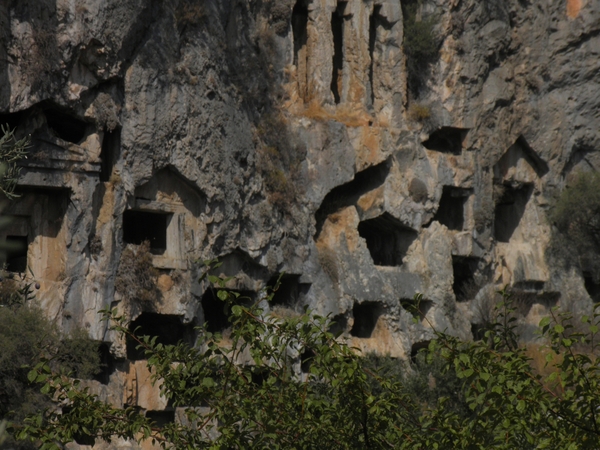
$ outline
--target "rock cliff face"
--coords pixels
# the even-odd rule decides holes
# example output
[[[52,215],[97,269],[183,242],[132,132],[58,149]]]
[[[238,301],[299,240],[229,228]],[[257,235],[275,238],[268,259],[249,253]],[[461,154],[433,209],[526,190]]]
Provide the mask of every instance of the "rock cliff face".
[[[207,285],[198,281],[200,261],[219,257],[224,263],[218,271],[233,277],[228,288],[252,295],[285,272],[274,307],[299,310],[305,306],[335,317],[338,328],[360,349],[405,358],[432,338],[432,325],[468,339],[484,320],[496,287],[510,285],[523,305],[524,335],[552,304],[585,311],[591,304],[581,268],[562,265],[550,250],[549,202],[578,170],[598,170],[600,142],[600,4],[591,0],[550,1],[428,0],[413,4],[414,20],[431,22],[440,49],[434,61],[419,74],[419,86],[411,86],[403,42],[407,7],[398,0],[20,0],[0,4],[0,121],[32,135],[33,145],[20,183],[23,196],[4,212],[14,218],[1,237],[23,242],[23,252],[11,256],[14,271],[24,259],[41,287],[37,295],[49,315],[66,330],[83,325],[98,342],[110,369],[95,387],[116,404],[136,404],[168,420],[176,416],[158,396],[134,350],[108,332],[97,311],[110,306],[119,307],[135,325],[161,334],[163,341],[194,340],[193,326],[207,322],[214,331],[226,328],[219,305]],[[416,292],[424,294],[416,324],[409,307]]]

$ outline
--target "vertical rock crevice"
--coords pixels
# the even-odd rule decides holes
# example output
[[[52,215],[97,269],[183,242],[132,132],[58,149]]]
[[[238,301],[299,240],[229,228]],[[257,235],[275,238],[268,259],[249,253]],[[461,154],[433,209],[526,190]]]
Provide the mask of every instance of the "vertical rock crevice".
[[[332,13],[331,22],[331,28],[333,36],[333,48],[334,50],[332,64],[332,70],[331,91],[333,95],[335,103],[338,104],[342,101],[343,81],[344,53],[344,24],[345,20],[344,13],[348,2],[338,2],[336,10]]]

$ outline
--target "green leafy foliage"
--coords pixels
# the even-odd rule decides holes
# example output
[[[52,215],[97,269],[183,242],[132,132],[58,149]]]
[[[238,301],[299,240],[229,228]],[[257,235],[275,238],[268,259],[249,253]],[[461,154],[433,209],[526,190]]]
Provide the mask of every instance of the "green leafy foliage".
[[[560,236],[555,237],[556,245],[564,247],[566,243],[575,250],[579,257],[584,269],[591,272],[596,281],[600,281],[600,231],[600,174],[596,172],[583,172],[576,175],[574,182],[563,191],[553,207],[551,217],[560,232]]]
[[[514,332],[515,314],[507,293],[482,341],[464,342],[438,331],[428,350],[418,357],[411,370],[389,358],[364,357],[328,332],[329,320],[309,313],[296,317],[271,317],[257,304],[246,306],[237,302],[236,296],[226,291],[219,297],[230,307],[231,337],[225,342],[216,334],[202,332],[197,346],[157,344],[156,338],[132,336],[146,352],[147,362],[163,393],[174,406],[184,408],[186,418],[160,427],[134,408],[119,409],[102,402],[68,377],[55,373],[50,365],[42,362],[29,372],[28,378],[43,385],[42,390],[64,407],[62,413],[51,410],[30,417],[24,427],[14,429],[19,438],[31,438],[45,449],[55,449],[72,440],[123,437],[141,441],[149,438],[167,448],[220,448],[435,449],[591,449],[597,447],[600,425],[597,415],[600,380],[597,357],[597,336],[600,313],[583,319],[589,328],[585,334],[571,332],[568,318],[554,315],[541,321],[541,331],[555,354],[563,354],[547,378],[534,371]],[[131,335],[125,319],[113,311],[103,311],[118,332]],[[576,343],[586,343],[592,350],[588,355],[574,351]],[[208,274],[208,280],[222,288],[227,281]],[[547,386],[559,382],[560,393]],[[301,359],[303,374],[297,371]]]
[[[0,342],[2,346],[0,353],[0,419],[6,424],[9,419],[14,427],[19,425],[26,416],[52,406],[52,401],[47,395],[48,389],[39,390],[41,386],[36,380],[27,379],[28,372],[41,359],[48,361],[48,365],[54,372],[81,377],[90,377],[99,370],[100,362],[96,343],[89,338],[84,330],[79,329],[67,336],[62,336],[56,325],[46,318],[42,310],[32,301],[33,297],[31,283],[21,282],[10,295],[7,302],[5,290],[0,290]],[[15,280],[3,279],[0,286],[6,283],[16,283]],[[15,449],[16,443],[9,439],[6,444]],[[18,448],[29,448],[26,444],[22,443]]]
[[[139,245],[130,244],[123,250],[119,264],[115,281],[115,288],[127,301],[144,303],[152,305],[160,300],[160,292],[156,284],[159,273],[153,264],[149,241],[145,241]]]
[[[437,23],[437,19],[432,16],[424,19],[421,15],[421,0],[402,1],[404,32],[404,50],[407,60],[407,71],[409,88],[415,97],[417,97],[427,75],[430,64],[436,60],[438,55],[439,40],[435,34],[434,29]],[[428,118],[430,113],[422,109],[418,113],[417,117]]]
[[[2,125],[0,128],[2,131],[2,135],[0,138],[0,191],[6,198],[10,199],[15,197],[14,193],[20,173],[20,168],[17,163],[26,157],[27,149],[29,142],[29,138],[15,139],[14,131],[7,126]]]

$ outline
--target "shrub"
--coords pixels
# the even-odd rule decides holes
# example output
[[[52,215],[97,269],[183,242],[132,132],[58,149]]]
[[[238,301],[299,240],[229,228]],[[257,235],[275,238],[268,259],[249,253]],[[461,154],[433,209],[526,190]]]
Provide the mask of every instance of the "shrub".
[[[258,167],[263,178],[270,202],[285,211],[289,211],[292,206],[298,202],[297,196],[302,193],[302,176],[301,165],[306,156],[306,149],[302,143],[298,141],[287,128],[287,124],[282,114],[277,112],[262,115],[257,129],[258,159]]]
[[[17,163],[26,157],[27,151],[29,144],[29,138],[25,138],[17,140],[14,133],[8,126],[1,125],[2,136],[0,138],[0,193],[9,199],[16,197],[14,193],[20,173],[20,168]]]
[[[431,118],[431,111],[430,107],[424,104],[420,103],[411,103],[408,112],[409,118],[413,120],[421,123],[425,122]]]
[[[435,34],[434,29],[437,23],[437,18],[431,17],[423,20],[420,16],[419,11],[421,4],[421,0],[410,0],[402,3],[404,30],[404,50],[407,61],[408,86],[415,97],[417,97],[427,75],[430,64],[436,60],[438,54],[439,40]]]
[[[27,372],[42,359],[47,359],[55,372],[69,374],[83,378],[90,378],[100,369],[100,361],[96,343],[90,339],[84,330],[78,329],[68,336],[62,336],[57,326],[45,317],[44,313],[35,303],[22,301],[6,307],[6,301],[0,308],[0,342],[2,346],[0,353],[0,420],[11,420],[14,426],[19,426],[26,416],[53,406],[50,398],[40,392],[41,384],[28,382]],[[32,448],[26,443],[16,444],[11,438],[5,444],[12,448]]]
[[[596,172],[582,172],[577,175],[573,183],[564,190],[553,206],[551,213],[551,218],[561,235],[555,237],[555,244],[563,246],[567,243],[579,256],[580,264],[593,275],[596,282],[600,281],[600,239],[600,174]]]
[[[115,281],[115,288],[127,301],[145,303],[151,305],[160,299],[160,293],[156,283],[158,275],[158,271],[154,268],[152,255],[150,251],[150,241],[145,241],[140,245],[128,244],[123,251],[121,257]]]

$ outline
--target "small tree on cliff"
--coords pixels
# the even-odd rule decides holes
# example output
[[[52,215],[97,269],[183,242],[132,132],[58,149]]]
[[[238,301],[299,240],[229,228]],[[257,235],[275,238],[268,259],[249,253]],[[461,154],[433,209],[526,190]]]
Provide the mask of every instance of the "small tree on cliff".
[[[561,234],[559,245],[563,246],[566,240],[578,254],[584,270],[591,272],[597,283],[600,279],[600,172],[583,172],[576,175],[574,182],[564,190],[556,202],[552,212],[552,218]]]
[[[20,168],[17,163],[26,157],[27,148],[29,144],[29,138],[27,137],[17,140],[13,131],[7,125],[2,125],[0,128],[2,132],[0,139],[0,193],[9,199],[16,197],[14,193],[20,173]]]

